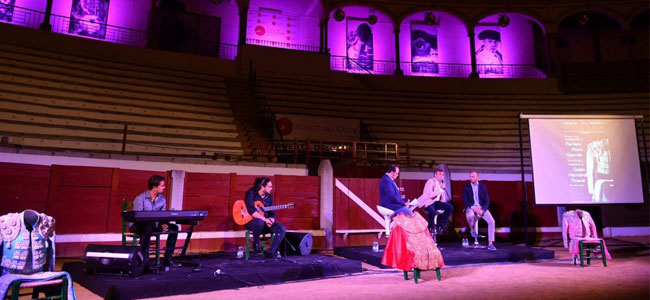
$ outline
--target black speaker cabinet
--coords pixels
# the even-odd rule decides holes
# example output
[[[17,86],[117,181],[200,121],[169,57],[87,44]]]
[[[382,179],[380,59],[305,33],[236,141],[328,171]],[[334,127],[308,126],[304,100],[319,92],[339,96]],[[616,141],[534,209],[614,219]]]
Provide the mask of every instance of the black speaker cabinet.
[[[89,273],[105,273],[123,275],[128,275],[133,277],[137,277],[144,271],[145,265],[143,261],[143,256],[140,250],[140,247],[134,246],[101,245],[99,244],[89,244],[86,248],[84,253],[83,262],[84,270]]]
[[[286,255],[305,255],[310,254],[312,248],[313,240],[313,236],[311,233],[293,232],[287,232],[285,235],[285,239],[283,240],[279,249],[284,254],[286,250]]]

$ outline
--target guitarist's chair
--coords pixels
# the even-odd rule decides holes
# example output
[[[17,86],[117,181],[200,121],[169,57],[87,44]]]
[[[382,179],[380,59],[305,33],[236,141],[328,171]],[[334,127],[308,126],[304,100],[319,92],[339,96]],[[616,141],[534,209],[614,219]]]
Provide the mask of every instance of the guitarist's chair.
[[[247,212],[244,200],[237,200],[233,205],[233,218],[236,224],[244,226],[254,218]],[[255,239],[252,231],[246,229],[245,234],[245,258],[247,261],[250,257],[250,251],[253,246],[252,244]],[[261,246],[263,251],[268,249],[272,243],[274,238],[274,233],[263,233],[260,238]],[[275,210],[294,207],[296,203],[289,203],[287,204],[270,206],[265,209],[271,210]],[[263,208],[263,203],[259,201],[255,201],[255,206],[258,212],[263,213],[259,208]]]
[[[245,235],[246,240],[245,253],[245,260],[249,260],[251,248],[255,247],[254,246],[253,244],[254,242],[254,235],[252,231],[248,230],[246,230]],[[274,235],[271,233],[263,233],[260,238],[261,247],[262,251],[264,251],[268,249],[272,243],[273,241]]]
[[[37,300],[52,300],[57,299],[64,300],[68,300],[68,286],[70,283],[66,275],[62,275],[49,280],[37,280],[33,281],[24,279],[17,279],[11,282],[7,290],[9,293],[6,294],[4,299],[11,300],[26,299],[24,296],[32,296],[28,299]],[[41,293],[45,293],[45,298],[39,297]],[[27,289],[27,292],[21,293],[21,289]],[[32,289],[30,294],[28,289]]]

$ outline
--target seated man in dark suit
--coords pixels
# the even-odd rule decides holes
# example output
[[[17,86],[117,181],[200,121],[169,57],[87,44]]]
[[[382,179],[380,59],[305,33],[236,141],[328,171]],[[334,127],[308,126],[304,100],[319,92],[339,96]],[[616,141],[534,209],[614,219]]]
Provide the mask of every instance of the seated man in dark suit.
[[[474,231],[475,225],[481,217],[488,223],[488,239],[489,243],[487,249],[492,250],[496,250],[496,249],[493,243],[495,238],[495,221],[488,209],[490,202],[487,188],[484,184],[480,184],[479,181],[478,171],[472,170],[470,173],[470,183],[465,186],[463,192],[463,199],[465,207],[465,212],[472,236],[477,237],[478,233]]]
[[[400,213],[404,213],[408,215],[413,215],[413,212],[409,209],[407,205],[402,198],[398,187],[395,182],[395,180],[399,175],[399,168],[396,164],[391,164],[387,169],[386,173],[382,177],[380,181],[379,187],[380,205],[386,208],[390,209],[394,211],[396,215]]]

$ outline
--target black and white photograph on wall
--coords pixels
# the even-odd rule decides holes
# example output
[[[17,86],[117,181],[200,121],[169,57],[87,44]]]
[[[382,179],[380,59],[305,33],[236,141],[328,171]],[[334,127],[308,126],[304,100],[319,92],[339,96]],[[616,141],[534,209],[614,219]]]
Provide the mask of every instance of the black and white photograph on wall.
[[[108,18],[109,4],[109,0],[73,0],[70,18],[69,33],[100,39],[104,39],[106,34],[106,26]]]
[[[0,22],[12,22],[15,3],[15,0],[0,0]]]
[[[438,49],[437,26],[433,25],[417,24],[411,24],[411,51],[412,73],[423,73],[436,74],[439,72],[438,63]]]
[[[373,46],[373,35],[372,28],[366,21],[347,20],[346,40],[347,46],[347,66],[348,70],[362,69],[370,71],[373,70],[374,47]]]
[[[475,41],[477,49],[475,54],[479,74],[503,74],[503,57],[501,41],[501,34],[498,26],[477,26],[476,29],[476,41]]]

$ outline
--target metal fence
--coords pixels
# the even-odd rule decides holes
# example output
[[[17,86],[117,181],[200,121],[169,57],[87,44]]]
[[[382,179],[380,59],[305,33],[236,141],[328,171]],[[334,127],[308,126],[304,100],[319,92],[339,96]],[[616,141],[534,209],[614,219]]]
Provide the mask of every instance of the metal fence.
[[[477,69],[480,78],[547,78],[546,74],[538,69],[535,65],[531,64],[520,64],[496,65],[478,64]]]
[[[267,47],[280,48],[295,50],[313,52],[320,52],[320,47],[318,46],[289,43],[283,42],[273,41],[254,39],[247,38],[246,41],[247,44]]]
[[[237,45],[222,43],[221,42],[219,52],[219,56],[217,56],[221,59],[231,60],[235,60],[237,56],[237,51],[238,47]]]
[[[396,68],[395,62],[387,61],[373,60],[369,62],[363,59],[355,59],[344,56],[338,56],[332,55],[330,58],[330,69],[337,71],[345,71],[349,73],[383,75],[393,75]],[[369,65],[371,67],[365,67]]]
[[[72,32],[70,25],[71,21],[71,17],[62,16],[52,14],[51,19],[52,31],[56,33],[71,35],[92,39],[122,44],[138,47],[144,47],[147,40],[147,32],[134,29],[99,23],[95,23],[83,20],[75,20],[78,22],[89,28],[91,28],[96,31],[105,31],[104,36],[94,36],[85,32],[79,33]]]
[[[91,29],[89,34],[88,30],[80,32],[74,32],[70,25],[71,21],[71,17],[52,14],[50,20],[52,27],[52,32],[103,41],[121,44],[142,48],[151,46],[149,42],[151,38],[148,32],[146,31],[106,24],[98,23],[85,20],[76,20],[82,27]],[[222,59],[233,60],[237,57],[237,45],[222,43],[215,41],[196,40],[190,46],[194,48],[183,52],[187,52],[218,57]],[[39,29],[44,20],[45,13],[37,10],[14,6],[12,14],[4,19],[0,20],[2,22],[34,29]]]
[[[472,70],[471,64],[447,63],[399,62],[400,68],[404,75],[409,76],[436,77],[448,77],[465,78],[469,77]],[[332,70],[358,74],[393,75],[396,69],[396,61],[390,61],[374,60],[370,62],[349,58],[345,56],[336,56],[332,55],[330,61],[330,69]],[[538,69],[534,64],[511,64],[509,65],[478,65],[477,69],[480,78],[547,78],[546,74]],[[371,65],[371,68],[361,67]]]
[[[39,28],[44,19],[44,13],[36,10],[14,6],[12,15],[7,14],[4,19],[0,19],[0,22],[7,23],[30,28],[35,29]],[[9,5],[5,4],[0,4],[4,6],[5,8],[9,8]]]

